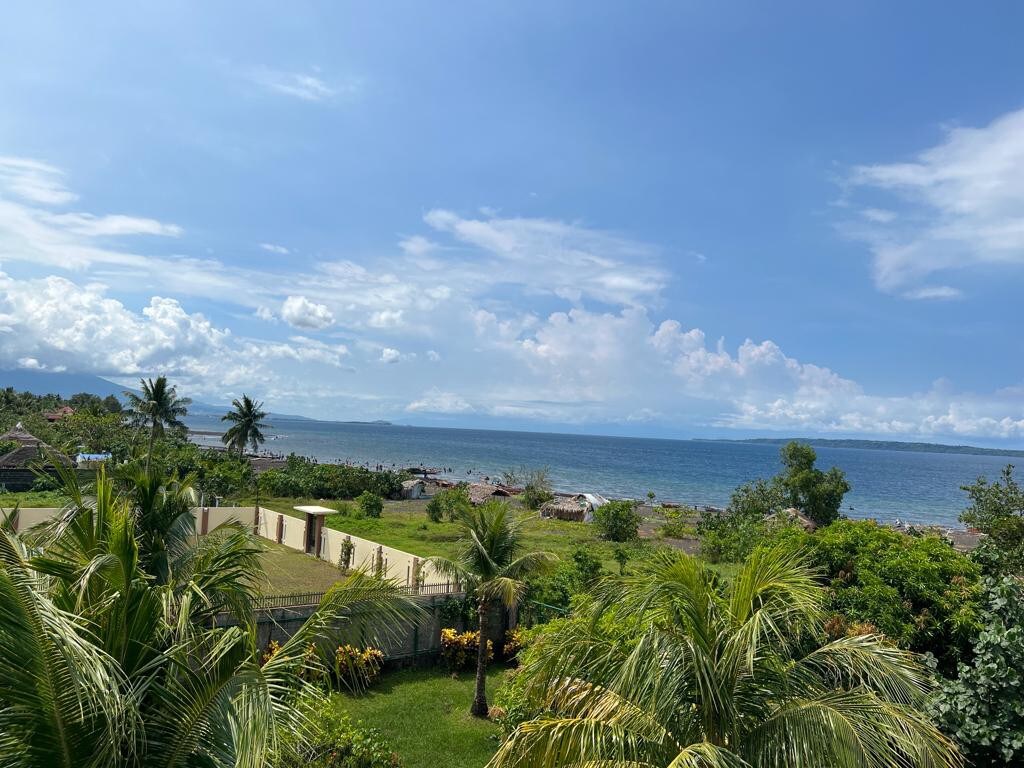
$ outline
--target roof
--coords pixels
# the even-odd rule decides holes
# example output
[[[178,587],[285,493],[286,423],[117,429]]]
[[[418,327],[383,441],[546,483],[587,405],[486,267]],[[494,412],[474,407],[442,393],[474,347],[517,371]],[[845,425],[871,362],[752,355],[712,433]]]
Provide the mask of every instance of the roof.
[[[401,482],[402,488],[411,488],[418,485],[425,485],[424,480],[420,479],[412,479]]]
[[[0,456],[0,468],[25,468],[29,463],[39,461],[49,464],[51,458],[62,465],[70,466],[72,462],[69,458],[42,441],[24,429],[23,425],[19,422],[15,427],[0,436],[0,442],[11,441],[18,443],[17,447],[5,454]]]
[[[295,506],[293,509],[308,515],[321,516],[333,514],[337,514],[337,511],[333,509],[316,505],[307,505],[303,506]]]
[[[508,490],[499,486],[485,483],[473,483],[468,486],[468,491],[471,503],[475,505],[483,503],[494,496],[501,496],[506,497],[511,495]]]

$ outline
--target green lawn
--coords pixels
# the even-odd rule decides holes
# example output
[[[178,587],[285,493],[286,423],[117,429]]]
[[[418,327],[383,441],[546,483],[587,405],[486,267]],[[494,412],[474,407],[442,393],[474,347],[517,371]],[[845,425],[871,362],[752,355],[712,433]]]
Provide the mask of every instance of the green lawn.
[[[266,550],[262,556],[262,561],[267,580],[267,584],[263,590],[266,595],[274,595],[325,591],[333,584],[343,578],[342,572],[335,566],[279,544],[262,540]]]
[[[62,508],[68,500],[62,493],[55,491],[24,491],[22,492],[12,492],[0,493],[0,509],[7,510],[13,509],[16,505],[22,508]]]
[[[379,729],[401,758],[405,768],[483,768],[500,745],[500,730],[496,724],[470,716],[469,709],[473,696],[473,675],[469,672],[462,673],[458,679],[439,669],[413,669],[387,674],[366,693],[357,697],[336,693],[332,702],[364,726]],[[504,667],[491,668],[488,674],[488,694],[491,699],[504,674]]]
[[[338,530],[421,556],[455,556],[460,532],[458,524],[447,522],[433,523],[426,517],[426,500],[386,501],[382,517],[378,519],[339,515],[326,517],[326,526]],[[618,567],[613,556],[615,545],[600,539],[594,526],[589,524],[539,518],[536,512],[522,510],[517,513],[523,520],[524,547],[528,550],[548,551],[567,559],[576,547],[582,546],[602,559],[606,568],[617,571]],[[343,505],[355,509],[351,502],[328,501],[305,499],[274,498],[261,500],[260,505],[266,508],[297,516],[292,507],[302,504],[317,504],[335,509]],[[655,541],[637,545],[627,545],[627,549],[636,558],[642,557],[648,546],[663,546]],[[252,499],[241,502],[251,504]]]

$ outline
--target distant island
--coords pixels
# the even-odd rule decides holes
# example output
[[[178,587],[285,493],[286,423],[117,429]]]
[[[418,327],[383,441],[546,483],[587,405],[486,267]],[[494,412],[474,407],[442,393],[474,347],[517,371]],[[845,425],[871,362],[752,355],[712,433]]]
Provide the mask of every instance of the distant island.
[[[991,455],[1024,458],[1024,450],[987,448],[967,445],[950,445],[933,443],[850,439],[809,438],[795,437],[791,438],[708,439],[694,439],[697,441],[766,444],[771,445],[783,445],[793,440],[819,447],[846,448],[872,450],[880,450],[977,455]]]

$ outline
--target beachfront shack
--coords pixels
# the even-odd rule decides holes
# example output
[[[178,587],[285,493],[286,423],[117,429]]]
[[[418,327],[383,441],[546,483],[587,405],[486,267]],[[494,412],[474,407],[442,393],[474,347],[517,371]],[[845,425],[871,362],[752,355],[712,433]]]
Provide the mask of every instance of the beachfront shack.
[[[425,493],[426,484],[423,480],[417,479],[402,481],[401,495],[403,499],[421,499]]]
[[[607,499],[597,494],[585,493],[575,494],[557,494],[555,498],[541,506],[539,511],[541,517],[588,523],[593,521],[593,513],[595,509],[607,503]]]
[[[471,504],[476,505],[480,505],[491,499],[499,497],[508,497],[512,496],[512,492],[508,489],[503,487],[487,483],[473,483],[468,486],[468,491]]]

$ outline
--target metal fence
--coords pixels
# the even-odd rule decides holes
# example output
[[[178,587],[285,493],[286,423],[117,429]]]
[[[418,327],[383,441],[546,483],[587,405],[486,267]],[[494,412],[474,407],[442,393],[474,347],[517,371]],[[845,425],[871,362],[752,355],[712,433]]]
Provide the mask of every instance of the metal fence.
[[[320,604],[327,592],[305,592],[266,596],[257,599],[254,603],[254,609],[263,611],[282,608],[306,607]],[[454,594],[461,591],[455,584],[449,583],[421,584],[418,589],[413,586],[402,586],[397,589],[401,594],[410,595],[435,595]]]

